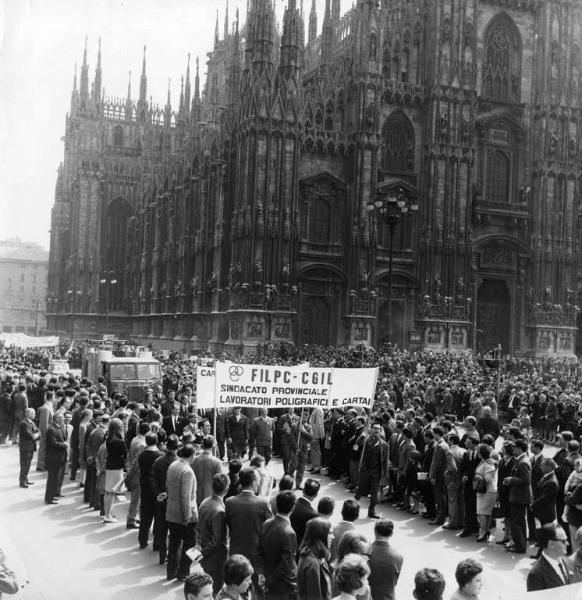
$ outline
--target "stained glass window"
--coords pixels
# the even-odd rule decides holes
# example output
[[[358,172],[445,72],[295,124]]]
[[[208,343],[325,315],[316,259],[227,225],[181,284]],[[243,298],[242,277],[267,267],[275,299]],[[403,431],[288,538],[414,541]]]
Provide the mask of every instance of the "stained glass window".
[[[383,127],[383,155],[382,165],[384,169],[393,172],[413,171],[414,167],[414,132],[409,120],[402,113],[397,113],[388,118]]]
[[[485,58],[483,68],[483,97],[505,101],[519,102],[520,98],[521,74],[521,43],[518,32],[514,24],[506,15],[494,20],[490,26],[485,39]]]

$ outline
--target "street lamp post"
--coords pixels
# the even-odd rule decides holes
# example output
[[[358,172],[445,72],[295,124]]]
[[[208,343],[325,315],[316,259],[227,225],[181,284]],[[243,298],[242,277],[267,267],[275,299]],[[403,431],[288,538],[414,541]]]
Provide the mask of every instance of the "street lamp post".
[[[387,342],[390,343],[391,339],[392,311],[393,277],[394,239],[395,230],[401,220],[403,215],[409,212],[417,212],[419,207],[416,199],[408,197],[404,188],[401,187],[396,190],[392,190],[385,192],[378,190],[376,199],[367,203],[367,210],[371,213],[377,213],[380,217],[385,225],[389,227],[389,258],[387,312]]]
[[[104,278],[100,279],[100,284],[105,285],[105,308],[104,306],[105,314],[105,325],[106,333],[110,332],[109,331],[109,315],[110,293],[110,287],[117,284],[117,280],[113,271],[109,271]]]

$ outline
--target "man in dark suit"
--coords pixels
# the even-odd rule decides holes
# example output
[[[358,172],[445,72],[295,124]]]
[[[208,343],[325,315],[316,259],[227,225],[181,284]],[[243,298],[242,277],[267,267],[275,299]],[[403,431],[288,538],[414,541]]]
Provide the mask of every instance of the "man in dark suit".
[[[543,456],[543,452],[544,444],[542,440],[534,439],[530,445],[530,462],[532,467],[531,480],[532,492],[535,498],[537,486],[543,475],[541,467]],[[528,541],[535,541],[535,527],[534,516],[531,509],[530,505],[527,510]]]
[[[369,562],[370,569],[369,582],[373,600],[395,600],[395,587],[402,569],[403,557],[397,550],[390,545],[390,539],[393,533],[394,525],[392,521],[385,519],[380,519],[375,524],[374,530],[375,536],[375,540],[371,545],[371,552]]]
[[[258,570],[260,566],[260,539],[263,523],[273,516],[270,507],[268,499],[255,495],[258,484],[255,469],[246,467],[240,470],[239,479],[242,489],[238,495],[227,499],[225,503],[226,521],[229,529],[230,541],[229,555],[242,554],[251,562],[254,570],[253,581],[256,587],[258,580]]]
[[[387,443],[380,437],[383,426],[379,423],[373,423],[369,436],[364,444],[360,465],[360,479],[358,489],[355,498],[358,501],[362,495],[370,495],[370,503],[368,513],[368,518],[378,518],[375,511],[381,480],[387,484],[389,479],[389,448]],[[408,439],[411,441],[411,435]]]
[[[222,463],[219,459],[212,455],[212,451],[215,445],[214,436],[210,436],[202,440],[202,453],[197,455],[193,461],[193,468],[197,481],[197,502],[199,506],[204,499],[212,495],[213,491],[213,477],[217,474],[222,472]]]
[[[12,402],[13,428],[11,437],[13,446],[17,444],[17,440],[20,424],[25,419],[25,412],[28,407],[28,400],[26,392],[26,385],[22,383],[17,386],[17,392],[14,394]]]
[[[542,526],[549,523],[553,523],[557,519],[556,504],[559,488],[559,484],[555,474],[556,464],[554,460],[546,457],[541,462],[542,477],[537,483],[536,487],[533,489],[534,499],[531,505],[531,512],[533,517],[538,520]],[[537,554],[531,558],[539,558],[542,552],[541,545],[539,545]],[[539,529],[537,535],[539,543]]]
[[[213,591],[216,595],[223,585],[223,567],[228,555],[227,532],[224,498],[229,486],[229,479],[227,475],[222,473],[216,473],[212,479],[212,495],[203,500],[199,508],[199,525],[200,543],[202,555],[201,565],[205,572],[211,576],[213,581]]]
[[[330,562],[335,561],[338,555],[338,547],[342,537],[346,532],[355,530],[354,522],[359,518],[360,510],[360,505],[355,499],[346,499],[343,504],[341,513],[342,519],[333,529],[333,538],[330,549]]]
[[[435,442],[433,457],[429,472],[429,478],[433,488],[436,510],[436,517],[429,523],[433,525],[441,525],[445,522],[447,511],[446,488],[444,478],[444,474],[447,468],[447,462],[448,446],[443,438],[444,430],[439,426],[434,426],[433,431]]]
[[[19,482],[21,488],[27,488],[33,483],[28,481],[28,476],[33,455],[36,450],[36,440],[39,440],[40,435],[34,422],[35,414],[35,410],[29,407],[25,412],[25,418],[21,423],[19,429],[20,472]]]
[[[542,526],[539,538],[542,551],[540,558],[533,565],[527,577],[527,592],[551,589],[570,584],[573,578],[572,566],[569,560],[565,558],[568,539],[563,529],[559,526],[550,523]]]
[[[226,424],[227,445],[229,458],[234,457],[243,458],[246,452],[246,448],[248,440],[249,425],[247,417],[241,414],[241,407],[234,407],[233,414],[227,417]]]
[[[424,453],[421,460],[421,466],[420,471],[426,474],[426,479],[422,480],[418,482],[425,506],[426,510],[421,516],[425,518],[434,519],[436,515],[436,511],[434,497],[433,488],[428,476],[432,462],[435,446],[434,434],[432,429],[425,429],[423,434],[424,440]]]
[[[184,428],[184,424],[183,419],[179,416],[180,412],[180,404],[177,402],[175,402],[171,413],[169,416],[163,418],[162,426],[168,436],[171,435],[176,435],[181,438]]]
[[[66,441],[66,435],[64,425],[64,417],[63,413],[56,413],[54,417],[54,422],[48,429],[46,435],[46,453],[47,479],[45,495],[45,504],[57,504],[58,486],[65,469],[69,445]]]
[[[317,511],[313,508],[312,503],[318,495],[320,487],[319,482],[313,479],[307,479],[304,484],[303,491],[303,495],[298,499],[290,516],[290,522],[296,534],[298,548],[300,545],[304,535],[307,522],[311,519],[318,516]]]
[[[465,518],[464,523],[464,527],[459,537],[467,537],[479,531],[479,527],[476,510],[476,494],[472,484],[476,468],[481,460],[477,452],[477,448],[479,444],[478,438],[472,435],[468,435],[465,441],[465,446],[467,450],[463,458],[461,465],[462,479],[464,483]]]
[[[297,566],[295,558],[297,550],[297,541],[296,534],[290,523],[290,516],[296,503],[295,497],[292,491],[288,490],[279,493],[276,498],[277,515],[267,520],[263,526],[261,536],[261,548],[262,570],[264,578],[267,598],[274,600],[294,600],[297,596]]]
[[[531,465],[527,455],[528,443],[523,439],[519,439],[515,441],[514,454],[516,460],[510,476],[504,478],[503,485],[509,486],[510,519],[511,525],[511,537],[513,544],[506,547],[506,551],[517,553],[525,553],[526,549],[526,509],[532,500],[531,479]]]

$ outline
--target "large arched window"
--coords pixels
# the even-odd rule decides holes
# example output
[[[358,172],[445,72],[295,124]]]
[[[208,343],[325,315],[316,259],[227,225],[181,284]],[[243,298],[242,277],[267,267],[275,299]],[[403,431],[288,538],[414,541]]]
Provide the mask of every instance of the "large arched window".
[[[316,198],[311,202],[309,210],[309,225],[308,234],[310,243],[324,245],[330,243],[330,235],[331,213],[329,203],[324,198]]]
[[[403,113],[397,112],[389,117],[385,123],[382,132],[382,168],[391,172],[409,172],[414,170],[414,154],[415,138],[413,128],[409,120]]]
[[[488,202],[507,202],[509,199],[510,173],[510,161],[507,155],[500,150],[494,150],[489,152],[487,157],[486,198]]]
[[[114,127],[113,136],[113,142],[115,147],[122,147],[123,145],[123,130],[120,124]]]
[[[513,21],[506,15],[502,15],[493,19],[488,28],[484,44],[483,85],[482,93],[484,97],[505,102],[519,102],[520,98],[521,78],[521,41],[519,33]]]

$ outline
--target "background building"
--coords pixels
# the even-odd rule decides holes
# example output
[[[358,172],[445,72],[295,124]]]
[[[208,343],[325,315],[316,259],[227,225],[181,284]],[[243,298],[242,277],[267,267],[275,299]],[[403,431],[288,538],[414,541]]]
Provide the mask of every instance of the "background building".
[[[41,335],[46,329],[46,296],[49,253],[37,244],[23,242],[17,238],[0,241],[0,330],[5,333],[24,333],[28,335]]]
[[[406,347],[459,351],[472,348],[485,352],[500,344],[504,352],[527,351],[540,355],[575,353],[580,246],[581,82],[582,1],[564,0],[360,0],[342,17],[340,0],[328,0],[324,15],[303,15],[296,0],[289,0],[281,28],[276,25],[271,0],[251,0],[246,18],[216,28],[214,48],[208,55],[206,81],[201,93],[197,61],[192,93],[189,61],[179,100],[159,108],[148,99],[145,50],[138,100],[103,98],[100,52],[91,86],[86,48],[78,88],[75,80],[65,134],[65,158],[58,177],[52,221],[49,281],[49,330],[96,334],[108,330],[169,346],[239,348],[270,340],[302,343],[379,345],[388,338],[387,316],[392,315],[390,341]],[[419,203],[418,214],[402,218],[391,244],[389,229],[366,206],[380,197]]]

